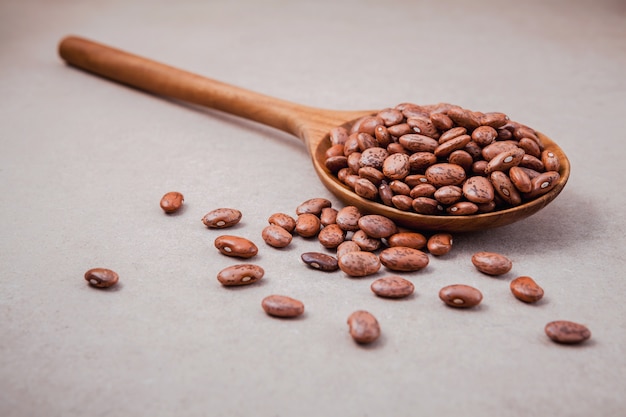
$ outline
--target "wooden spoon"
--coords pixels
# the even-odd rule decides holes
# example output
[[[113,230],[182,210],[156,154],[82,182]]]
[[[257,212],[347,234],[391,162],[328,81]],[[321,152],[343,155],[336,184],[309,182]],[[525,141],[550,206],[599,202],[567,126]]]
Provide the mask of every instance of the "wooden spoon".
[[[561,191],[567,182],[570,171],[569,161],[559,146],[543,134],[538,133],[545,147],[557,155],[561,163],[559,182],[551,191],[541,197],[521,205],[503,210],[469,216],[425,215],[400,210],[362,198],[337,179],[325,166],[325,151],[330,147],[329,132],[331,128],[342,125],[348,126],[360,117],[377,113],[374,111],[337,111],[304,106],[250,91],[185,71],[82,38],[70,36],[63,39],[59,45],[59,54],[68,64],[121,83],[158,95],[185,101],[218,110],[282,130],[299,138],[305,143],[312,158],[314,168],[323,184],[346,205],[354,205],[366,214],[381,214],[394,220],[398,225],[417,230],[461,232],[476,231],[507,225],[532,215],[552,201]]]

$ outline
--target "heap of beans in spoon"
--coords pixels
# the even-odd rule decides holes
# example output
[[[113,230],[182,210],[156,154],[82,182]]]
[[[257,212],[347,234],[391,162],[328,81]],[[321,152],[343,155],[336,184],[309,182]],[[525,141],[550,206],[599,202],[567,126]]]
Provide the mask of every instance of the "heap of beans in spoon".
[[[348,128],[341,126],[332,129],[329,134],[331,145],[326,154],[325,164],[329,171],[361,197],[403,210],[429,215],[467,215],[490,212],[516,206],[549,192],[559,182],[559,158],[553,152],[544,149],[541,139],[534,130],[523,124],[512,121],[503,113],[495,112],[485,113],[472,111],[452,104],[422,105],[403,103],[393,108],[386,108],[374,115],[361,118]]]

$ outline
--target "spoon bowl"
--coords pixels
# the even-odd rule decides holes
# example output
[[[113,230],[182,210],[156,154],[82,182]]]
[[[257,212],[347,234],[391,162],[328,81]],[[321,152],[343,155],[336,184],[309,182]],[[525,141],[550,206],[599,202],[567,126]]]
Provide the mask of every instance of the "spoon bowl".
[[[346,205],[357,206],[364,214],[380,214],[392,219],[400,226],[415,230],[428,231],[473,232],[508,225],[534,214],[555,199],[565,186],[570,174],[570,164],[562,149],[553,141],[543,134],[536,132],[546,148],[556,154],[560,162],[560,180],[550,191],[540,197],[517,206],[487,213],[461,216],[445,215],[425,215],[400,210],[360,197],[328,170],[325,165],[325,152],[330,147],[329,130],[340,125],[348,127],[363,116],[375,114],[375,110],[348,111],[322,109],[293,103],[258,93],[204,77],[79,37],[68,36],[59,43],[59,55],[70,65],[105,78],[161,96],[180,100],[218,110],[272,127],[296,136],[304,142],[311,157],[314,169],[325,187]]]

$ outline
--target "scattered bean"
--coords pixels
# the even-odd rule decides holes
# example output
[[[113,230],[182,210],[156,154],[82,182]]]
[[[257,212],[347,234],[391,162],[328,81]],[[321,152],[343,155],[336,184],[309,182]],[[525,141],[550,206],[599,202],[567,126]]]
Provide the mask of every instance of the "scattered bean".
[[[518,299],[527,303],[533,303],[538,301],[544,296],[544,291],[531,277],[527,276],[522,276],[517,278],[516,278],[510,282],[510,288],[514,296]]]
[[[354,231],[359,230],[358,221],[361,216],[361,212],[357,207],[353,206],[346,206],[339,210],[336,217],[336,223],[340,226],[342,230],[349,231]]]
[[[506,256],[492,252],[478,252],[473,255],[471,260],[474,266],[482,273],[495,276],[504,274],[510,271],[512,267],[512,263]]]
[[[359,217],[358,224],[359,228],[372,238],[386,238],[397,232],[397,228],[394,222],[388,218],[381,215],[368,215]]]
[[[545,333],[553,342],[564,344],[576,344],[584,342],[591,337],[591,332],[587,327],[581,324],[569,321],[561,320],[548,323],[545,327]]]
[[[346,236],[346,232],[340,228],[340,226],[336,224],[331,224],[322,228],[318,235],[318,240],[325,248],[332,249],[336,248],[344,241]]]
[[[398,246],[409,247],[415,249],[421,249],[426,246],[427,240],[425,236],[420,233],[416,232],[399,232],[392,235],[387,238],[387,242],[390,247]]]
[[[117,284],[119,280],[119,275],[114,271],[109,269],[103,268],[92,268],[85,272],[84,277],[85,279],[91,286],[99,288],[107,288]]]
[[[268,221],[270,224],[274,224],[281,227],[291,233],[293,232],[296,226],[296,220],[288,214],[282,213],[274,213],[269,217]]]
[[[304,304],[300,301],[290,297],[282,295],[271,295],[266,297],[262,301],[262,307],[267,314],[271,316],[285,318],[293,318],[302,315],[304,312]]]
[[[381,333],[380,326],[376,318],[370,313],[363,310],[353,312],[348,318],[347,322],[350,334],[357,343],[364,344],[372,343],[379,338]]]
[[[408,280],[398,276],[389,276],[387,277],[379,278],[372,283],[370,287],[373,292],[380,297],[389,298],[402,298],[412,294],[414,291],[414,284]]]
[[[450,306],[458,308],[469,308],[477,306],[481,302],[483,297],[481,292],[475,288],[467,285],[459,284],[451,285],[442,288],[439,292],[439,298],[445,303]]]
[[[169,214],[173,213],[177,211],[182,207],[184,200],[184,196],[179,192],[172,191],[167,193],[161,198],[160,202],[160,206],[164,212]]]
[[[225,228],[233,226],[238,223],[239,223],[242,217],[242,214],[240,210],[229,208],[219,208],[213,210],[209,212],[202,218],[202,222],[209,228]]]
[[[419,250],[411,248],[398,246],[394,247],[390,247],[381,251],[379,255],[381,264],[393,271],[403,271],[407,272],[412,271],[417,271],[426,267],[429,263],[429,259],[427,254]]]
[[[227,256],[243,258],[250,258],[255,256],[258,252],[257,246],[251,241],[245,238],[236,236],[227,235],[223,235],[216,238],[214,242],[215,247],[223,254]]]
[[[341,257],[345,254],[351,252],[361,251],[362,250],[360,246],[355,242],[354,242],[350,240],[349,241],[345,241],[338,246],[337,249],[337,254],[336,252],[337,258]]]
[[[433,235],[428,239],[427,246],[429,252],[433,255],[437,256],[441,256],[449,253],[452,247],[453,242],[453,238],[451,234],[445,233],[438,233]]]
[[[248,285],[258,281],[263,278],[265,272],[263,268],[257,265],[251,264],[238,264],[236,265],[232,265],[223,269],[217,274],[217,278],[220,283],[225,286],[235,286]]]
[[[299,235],[306,238],[311,237],[317,236],[319,232],[321,227],[321,223],[320,219],[316,215],[309,213],[299,214],[296,221],[295,232]]]
[[[283,248],[287,246],[291,243],[293,236],[288,231],[281,227],[277,225],[272,224],[265,227],[262,232],[262,237],[265,242],[269,245],[276,248]]]
[[[321,271],[330,272],[334,271],[339,269],[338,262],[337,258],[327,254],[316,252],[307,252],[301,254],[301,258],[304,263],[313,268]]]
[[[299,205],[296,209],[296,214],[299,215],[309,213],[319,216],[323,208],[330,207],[332,204],[330,200],[323,198],[313,198],[308,200],[307,200]]]
[[[375,253],[364,251],[358,251],[354,252],[350,252],[345,254],[338,259],[339,268],[348,275],[354,277],[361,277],[374,274],[379,271],[381,264],[379,257]]]

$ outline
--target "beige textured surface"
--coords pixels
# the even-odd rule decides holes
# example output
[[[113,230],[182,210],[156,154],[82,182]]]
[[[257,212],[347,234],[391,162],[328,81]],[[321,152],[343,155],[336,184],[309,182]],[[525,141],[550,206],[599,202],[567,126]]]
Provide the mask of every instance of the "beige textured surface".
[[[626,118],[626,4],[622,1],[324,1],[116,1],[98,2],[26,0],[0,2],[0,400],[1,416],[454,416],[618,416],[626,413],[626,309],[624,301],[625,198],[623,191]],[[402,302],[377,299],[368,288],[374,277],[355,279],[308,270],[299,260],[299,253],[320,248],[317,242],[298,238],[285,250],[270,249],[259,238],[267,217],[275,211],[292,212],[301,201],[317,195],[334,199],[317,181],[304,147],[295,139],[268,128],[156,98],[66,67],[56,56],[57,41],[71,32],[246,88],[312,106],[350,110],[389,107],[405,100],[426,103],[447,101],[478,110],[503,112],[555,138],[572,160],[572,176],[562,195],[542,212],[518,224],[488,232],[457,236],[453,254],[432,261],[426,270],[406,276],[416,284],[416,296]],[[215,273],[234,261],[219,255],[211,243],[219,233],[205,229],[199,220],[207,210],[223,206],[240,208],[245,219],[231,232],[257,240],[266,277],[258,286],[229,290],[219,286]],[[378,317],[384,334],[378,344],[364,349],[350,340],[345,319],[355,309],[368,309]],[[482,289],[485,301],[475,312],[446,309],[436,296],[440,287],[459,281]],[[542,326],[558,318],[588,324],[593,339],[579,347],[557,346],[546,339]],[[267,318],[259,305],[270,292],[301,298],[307,309],[302,319],[290,321]],[[503,278],[490,278],[475,272],[468,259],[477,250],[498,250],[514,260],[513,271]],[[533,275],[547,294],[539,305],[527,306],[513,299],[507,285],[515,275]],[[81,274],[95,265],[118,270],[121,284],[114,292],[87,288]],[[186,195],[186,208],[180,215],[167,217],[157,207],[162,193],[177,189]]]

